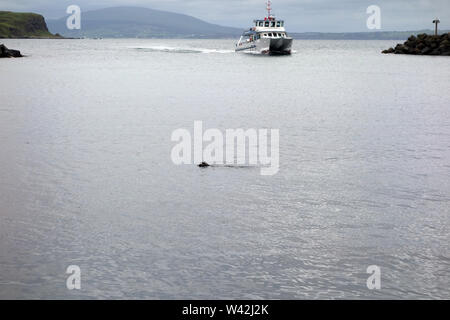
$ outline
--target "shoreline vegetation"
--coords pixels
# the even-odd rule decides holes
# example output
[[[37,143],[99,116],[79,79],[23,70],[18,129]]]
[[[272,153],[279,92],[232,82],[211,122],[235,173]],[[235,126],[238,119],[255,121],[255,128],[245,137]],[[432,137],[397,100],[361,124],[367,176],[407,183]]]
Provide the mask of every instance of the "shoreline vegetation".
[[[450,56],[450,32],[439,35],[435,35],[419,34],[417,37],[413,35],[409,37],[405,43],[396,45],[395,48],[390,48],[381,52],[384,54],[398,54],[421,55],[444,56]]]
[[[63,39],[62,35],[49,33],[47,25],[43,16],[35,13],[19,13],[7,11],[0,11],[0,38],[9,39]]]

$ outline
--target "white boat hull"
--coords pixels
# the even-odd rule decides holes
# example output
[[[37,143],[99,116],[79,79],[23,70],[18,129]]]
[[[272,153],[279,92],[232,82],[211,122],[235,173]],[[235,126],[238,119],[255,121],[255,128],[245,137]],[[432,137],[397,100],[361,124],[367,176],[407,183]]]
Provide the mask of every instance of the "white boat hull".
[[[259,54],[276,55],[287,55],[291,54],[292,50],[292,46],[293,40],[292,38],[262,38],[255,41],[243,43],[236,48],[236,52],[247,52]]]

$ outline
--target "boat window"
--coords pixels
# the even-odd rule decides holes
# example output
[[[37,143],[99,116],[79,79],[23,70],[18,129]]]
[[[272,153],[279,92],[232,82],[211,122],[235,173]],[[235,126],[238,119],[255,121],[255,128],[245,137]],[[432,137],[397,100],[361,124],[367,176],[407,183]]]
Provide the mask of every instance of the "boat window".
[[[272,37],[272,33],[267,34],[270,36],[268,37]]]
[[[269,34],[264,34],[265,37],[269,36],[267,35]]]
[[[272,20],[271,27],[275,27],[276,24],[274,20],[273,22]]]
[[[284,21],[281,21],[281,27],[284,27]]]
[[[269,27],[269,22],[267,20],[265,23],[265,27]]]
[[[263,22],[261,20],[259,23],[260,28],[261,27],[263,27]]]
[[[281,26],[281,22],[279,20],[277,23],[277,27],[280,27]]]

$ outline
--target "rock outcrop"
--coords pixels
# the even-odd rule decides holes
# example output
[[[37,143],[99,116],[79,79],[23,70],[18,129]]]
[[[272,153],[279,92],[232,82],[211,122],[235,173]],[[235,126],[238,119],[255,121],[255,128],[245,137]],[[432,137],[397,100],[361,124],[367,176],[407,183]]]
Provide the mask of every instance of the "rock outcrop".
[[[417,37],[413,36],[409,37],[407,41],[403,44],[399,44],[394,48],[390,48],[381,52],[387,54],[393,53],[396,54],[428,55],[432,55],[436,56],[440,55],[445,56],[450,56],[450,33],[446,33],[441,35],[435,35],[419,34]]]
[[[0,45],[0,58],[12,58],[23,57],[20,52],[21,51],[16,50],[8,49],[5,45],[1,44]]]
[[[51,34],[48,30],[44,17],[42,15],[31,13],[20,13],[5,11],[0,11],[0,38],[50,38],[54,39],[61,38],[61,36]]]

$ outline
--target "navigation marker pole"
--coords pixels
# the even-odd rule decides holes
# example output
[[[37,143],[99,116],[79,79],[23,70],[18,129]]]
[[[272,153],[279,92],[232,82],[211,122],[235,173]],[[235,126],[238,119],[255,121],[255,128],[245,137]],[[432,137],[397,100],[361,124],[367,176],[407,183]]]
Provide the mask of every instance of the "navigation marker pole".
[[[434,21],[433,19],[433,23],[435,24],[435,34],[437,37],[438,33],[438,25],[440,22],[440,21],[437,17]]]

